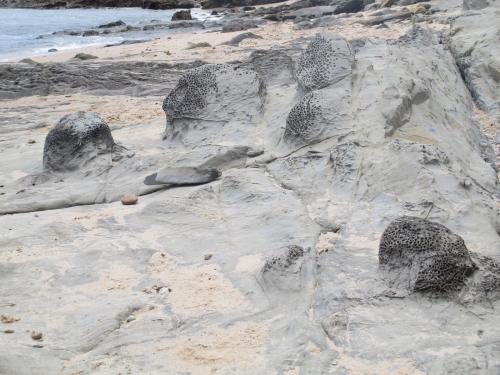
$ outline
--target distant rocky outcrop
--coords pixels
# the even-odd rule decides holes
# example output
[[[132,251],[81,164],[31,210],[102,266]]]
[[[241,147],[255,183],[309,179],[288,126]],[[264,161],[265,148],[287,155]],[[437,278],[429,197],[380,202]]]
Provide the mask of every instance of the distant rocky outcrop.
[[[191,20],[193,19],[190,10],[180,10],[182,11],[178,11],[173,14],[171,19],[172,21]]]
[[[201,4],[204,9],[216,8],[227,7],[239,7],[259,5],[275,3],[282,2],[286,0],[201,0]]]

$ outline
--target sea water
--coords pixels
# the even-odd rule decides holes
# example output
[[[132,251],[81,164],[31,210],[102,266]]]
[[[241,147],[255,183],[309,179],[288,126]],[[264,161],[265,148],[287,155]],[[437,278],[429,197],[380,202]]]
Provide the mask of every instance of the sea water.
[[[120,20],[131,26],[140,26],[153,20],[157,20],[164,23],[169,23],[175,10],[150,10],[138,8],[93,8],[91,9],[0,9],[0,61],[17,58],[48,53],[49,49],[65,50],[83,47],[119,43],[125,40],[151,39],[162,34],[167,34],[169,30],[162,30],[106,34],[97,36],[77,36],[53,34],[64,30],[79,31],[89,30],[100,25]],[[191,14],[195,17],[202,20],[208,17],[208,12],[198,9],[193,9]]]

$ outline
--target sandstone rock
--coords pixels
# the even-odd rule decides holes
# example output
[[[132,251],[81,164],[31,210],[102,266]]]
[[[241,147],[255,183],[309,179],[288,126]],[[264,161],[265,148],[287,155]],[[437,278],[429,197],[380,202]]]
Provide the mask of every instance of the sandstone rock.
[[[307,92],[313,90],[323,88],[339,81],[350,75],[354,57],[348,42],[344,39],[334,34],[317,34],[309,44],[306,50],[301,56],[297,64],[296,73],[297,79],[302,89]]]
[[[241,137],[242,132],[251,131],[253,119],[260,114],[265,93],[264,85],[261,79],[255,71],[249,68],[223,64],[207,65],[188,71],[179,81],[177,85],[165,99],[163,105],[167,120],[165,138],[172,139],[194,140],[204,133],[203,138],[207,141],[207,133],[202,130],[207,127],[218,130],[210,135],[219,139],[223,137],[233,137],[237,135],[228,135],[236,131],[240,132],[239,141],[244,141]]]
[[[63,117],[55,127],[50,130],[46,138],[44,148],[43,163],[45,170],[56,171],[66,171],[76,169],[90,162],[100,154],[105,153],[111,153],[115,144],[109,128],[105,122],[97,113],[91,112],[77,112]]]
[[[330,87],[308,93],[292,108],[286,120],[286,128],[284,134],[284,139],[287,143],[296,145],[298,146],[317,142],[334,135],[346,134],[349,130],[351,117],[349,110],[350,96],[348,87],[342,85],[338,87]]]
[[[164,168],[153,174],[146,177],[144,181],[145,185],[161,185],[165,184],[170,185],[194,185],[208,183],[218,178],[221,174],[217,169],[213,168],[180,167],[171,167],[167,168]]]
[[[234,37],[230,40],[222,44],[226,45],[237,46],[238,46],[240,42],[246,39],[262,39],[262,37],[255,34],[251,32],[247,32],[238,35]]]
[[[450,38],[450,47],[459,68],[469,89],[479,108],[495,118],[500,118],[500,45],[497,40],[500,32],[500,26],[498,22],[498,8],[491,6],[478,13],[463,15],[454,19],[451,25]]]
[[[443,225],[415,217],[400,217],[389,225],[381,237],[379,249],[379,263],[382,269],[387,272],[388,279],[392,287],[406,289],[410,292],[428,292],[443,293],[459,291],[464,286],[467,279],[477,269],[462,238],[451,231]]]
[[[82,53],[77,53],[73,58],[73,59],[80,60],[89,60],[96,59],[99,57],[90,54]]]
[[[121,20],[117,20],[119,21],[115,21],[104,24],[98,26],[98,28],[108,28],[120,26],[124,26],[127,24]]]
[[[225,32],[230,32],[241,31],[253,28],[257,28],[262,22],[260,20],[254,19],[236,18],[238,19],[233,19],[226,23],[222,28],[222,32],[227,33]]]
[[[138,197],[134,194],[126,194],[121,197],[121,203],[124,205],[135,205],[138,201]]]

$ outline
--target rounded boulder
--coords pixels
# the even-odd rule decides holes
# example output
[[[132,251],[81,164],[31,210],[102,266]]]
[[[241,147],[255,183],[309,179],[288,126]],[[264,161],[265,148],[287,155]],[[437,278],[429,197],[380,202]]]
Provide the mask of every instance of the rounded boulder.
[[[407,289],[411,292],[430,292],[439,293],[457,291],[464,286],[469,276],[477,269],[462,238],[441,224],[417,217],[403,216],[392,222],[386,229],[381,238],[379,249],[379,263],[382,270],[386,271],[389,280],[392,287]]]
[[[44,148],[43,161],[44,169],[52,171],[67,171],[77,169],[94,159],[99,155],[106,153],[111,153],[115,144],[110,130],[106,122],[96,112],[77,112],[65,116],[50,130],[46,138]]]

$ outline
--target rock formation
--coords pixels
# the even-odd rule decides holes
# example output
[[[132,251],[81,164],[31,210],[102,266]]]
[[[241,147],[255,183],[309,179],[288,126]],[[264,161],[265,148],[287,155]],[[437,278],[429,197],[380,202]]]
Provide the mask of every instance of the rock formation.
[[[452,232],[447,228],[439,224],[415,217],[401,217],[390,224],[386,229],[381,237],[379,249],[379,262],[381,266],[389,275],[391,282],[395,287],[406,288],[411,292],[447,292],[460,290],[469,276],[474,272],[476,268],[462,238]]]
[[[149,176],[147,176],[144,182],[147,185],[162,185],[166,184],[171,185],[194,185],[207,183],[212,181],[221,176],[220,173],[217,169],[213,168],[180,167],[178,168],[164,168]]]
[[[284,18],[331,17],[339,2],[309,0],[264,10],[231,13],[228,19],[276,16],[282,23],[266,23],[254,34],[264,36],[239,47],[212,45],[209,56],[220,64],[188,62],[179,65],[103,60],[48,64],[25,63],[0,65],[2,172],[0,180],[0,306],[2,332],[0,336],[0,373],[21,375],[53,373],[284,374],[494,374],[499,370],[498,341],[500,334],[500,225],[498,159],[491,144],[497,124],[495,56],[496,11],[489,1],[467,1],[465,11],[461,1],[433,3],[428,13],[413,12],[398,5],[411,0],[363,2],[365,11],[327,19],[338,23],[312,31]],[[89,159],[84,167],[61,171],[43,170],[42,145],[51,125],[70,104],[77,109],[95,107],[108,122],[115,141],[126,145],[119,160],[105,146],[104,165]],[[119,202],[126,193],[140,197],[136,205],[126,206]],[[282,35],[279,44],[272,39],[285,30],[297,38]],[[29,332],[44,333],[34,342]],[[394,19],[406,13],[414,20]]]
[[[89,162],[95,159],[100,155],[106,153],[111,154],[115,143],[108,126],[104,121],[97,113],[89,112],[78,112],[63,117],[57,124],[48,134],[45,141],[43,156],[43,164],[45,169],[51,171],[60,171],[73,170],[83,166]]]
[[[195,142],[198,137],[206,138],[207,134],[206,129],[210,128],[217,131],[211,133],[220,140],[226,139],[226,141],[245,142],[244,134],[253,133],[253,122],[261,111],[265,95],[264,83],[254,70],[234,65],[222,65],[207,65],[191,70],[180,79],[177,85],[165,99],[163,105],[167,120],[165,135],[167,139],[180,139],[184,142]]]

